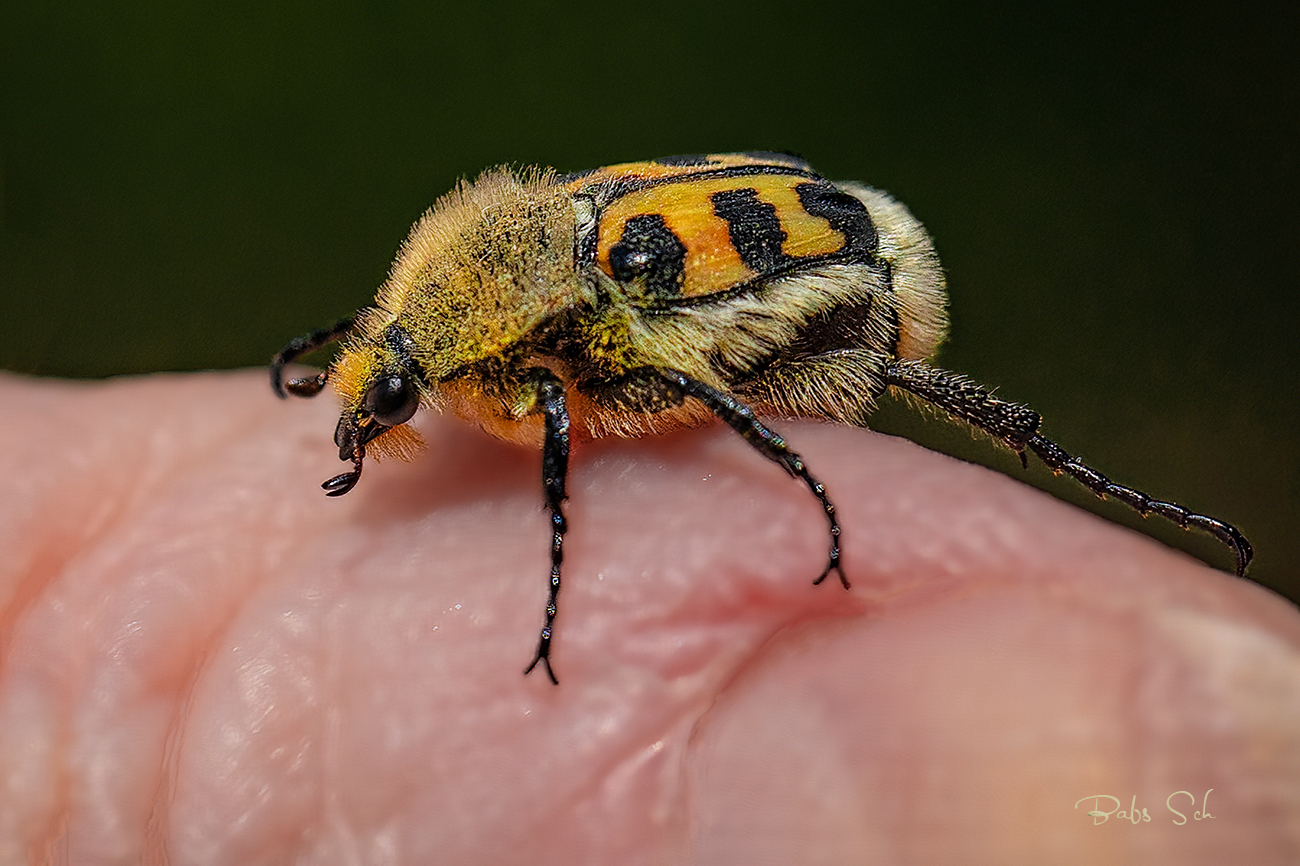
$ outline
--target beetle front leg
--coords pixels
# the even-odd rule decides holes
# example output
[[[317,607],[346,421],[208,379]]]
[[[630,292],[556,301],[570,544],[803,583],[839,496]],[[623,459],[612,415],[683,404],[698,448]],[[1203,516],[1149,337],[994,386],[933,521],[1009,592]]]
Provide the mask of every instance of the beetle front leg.
[[[340,339],[352,331],[356,322],[356,315],[341,320],[333,325],[294,339],[273,357],[269,370],[270,379],[273,390],[279,397],[285,398],[287,392],[302,397],[312,397],[321,391],[328,380],[328,369],[310,378],[296,378],[284,383],[282,379],[284,367],[302,355],[314,351]]]
[[[541,630],[534,658],[523,673],[528,674],[540,663],[553,683],[559,685],[549,659],[559,592],[561,587],[561,569],[563,558],[563,541],[568,525],[561,505],[567,497],[566,483],[570,445],[570,422],[563,383],[550,370],[536,369],[529,373],[535,387],[536,401],[535,410],[543,414],[545,433],[542,458],[542,472],[543,488],[552,528],[550,584],[544,624]]]

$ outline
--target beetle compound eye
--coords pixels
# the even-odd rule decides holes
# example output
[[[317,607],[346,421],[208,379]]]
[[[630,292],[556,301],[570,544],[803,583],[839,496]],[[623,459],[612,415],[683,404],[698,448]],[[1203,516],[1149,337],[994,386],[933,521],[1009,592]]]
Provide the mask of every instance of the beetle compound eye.
[[[399,375],[390,375],[379,378],[366,392],[362,401],[361,408],[380,424],[386,427],[395,427],[405,423],[411,419],[418,408],[419,396],[413,383],[409,378]]]

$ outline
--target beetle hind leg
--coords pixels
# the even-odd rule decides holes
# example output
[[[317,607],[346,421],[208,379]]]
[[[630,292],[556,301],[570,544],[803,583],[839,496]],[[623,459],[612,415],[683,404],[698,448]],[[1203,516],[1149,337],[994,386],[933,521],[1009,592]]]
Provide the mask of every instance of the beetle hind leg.
[[[1211,517],[1191,511],[1175,503],[1156,499],[1143,492],[1113,482],[1043,436],[1035,434],[1028,441],[1027,445],[1053,472],[1064,472],[1101,497],[1112,496],[1144,516],[1150,513],[1158,514],[1185,529],[1198,528],[1213,535],[1234,551],[1236,558],[1236,574],[1241,577],[1253,556],[1253,549],[1243,534],[1232,525]]]
[[[1253,555],[1252,547],[1243,534],[1232,525],[1212,517],[1194,512],[1174,503],[1157,499],[1143,492],[1114,482],[1037,432],[1042,418],[1027,407],[996,398],[987,388],[961,375],[933,367],[919,361],[899,360],[889,364],[884,372],[887,383],[917,396],[958,418],[994,436],[1020,455],[1022,463],[1026,462],[1026,450],[1031,451],[1055,473],[1065,473],[1100,497],[1111,496],[1143,515],[1155,513],[1186,529],[1196,528],[1213,535],[1233,550],[1236,560],[1236,574],[1242,576]]]
[[[762,409],[769,409],[781,415],[821,418],[867,428],[867,420],[875,407],[875,400],[886,388],[885,375],[886,357],[870,349],[842,348],[814,355],[776,361],[757,376],[736,386],[737,394]]]

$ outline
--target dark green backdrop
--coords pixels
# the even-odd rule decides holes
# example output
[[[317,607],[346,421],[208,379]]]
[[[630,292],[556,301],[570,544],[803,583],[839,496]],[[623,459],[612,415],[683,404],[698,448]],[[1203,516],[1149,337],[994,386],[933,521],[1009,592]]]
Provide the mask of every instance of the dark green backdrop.
[[[0,216],[0,367],[47,376],[92,376],[262,364],[287,339],[366,303],[410,222],[458,177],[498,162],[547,163],[564,170],[681,152],[751,149],[795,150],[831,177],[859,179],[895,192],[933,231],[950,277],[953,335],[940,360],[1040,409],[1050,434],[1116,478],[1239,523],[1257,545],[1256,579],[1295,595],[1300,509],[1294,253],[1299,249],[1296,22],[1211,2],[1160,15],[1132,3],[1122,10],[956,9],[954,4],[752,3],[746,6],[472,3],[451,14],[435,4],[286,3],[240,11],[222,3],[55,2],[0,12]],[[898,407],[885,407],[880,426],[1013,472],[1015,461],[963,432],[914,425]],[[1225,566],[1230,558],[1216,544],[1149,522],[1157,536]],[[1089,508],[1098,506],[1040,468],[1029,479]],[[4,406],[4,423],[22,423],[22,406]],[[1101,506],[1107,516],[1133,523],[1120,506]]]

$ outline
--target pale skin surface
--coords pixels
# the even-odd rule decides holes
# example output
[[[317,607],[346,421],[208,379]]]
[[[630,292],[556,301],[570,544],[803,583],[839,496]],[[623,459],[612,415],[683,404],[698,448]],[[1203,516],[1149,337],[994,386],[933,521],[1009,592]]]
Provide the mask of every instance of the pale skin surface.
[[[824,520],[808,491],[722,428],[644,440],[584,444],[572,459],[566,568],[554,657],[560,687],[539,672],[523,677],[543,614],[548,540],[536,452],[494,441],[451,419],[420,419],[433,448],[412,464],[371,462],[355,492],[326,500],[317,484],[344,468],[331,444],[334,401],[276,401],[260,371],[71,385],[0,377],[4,495],[0,532],[0,862],[240,864],[322,863],[1284,864],[1300,854],[1300,614],[1281,598],[998,475],[868,431],[804,423],[776,424],[826,484],[842,515],[849,593],[832,579],[813,588],[826,548]],[[1117,812],[1095,827],[1088,810]]]

